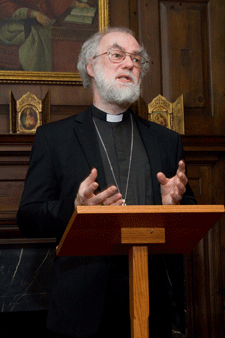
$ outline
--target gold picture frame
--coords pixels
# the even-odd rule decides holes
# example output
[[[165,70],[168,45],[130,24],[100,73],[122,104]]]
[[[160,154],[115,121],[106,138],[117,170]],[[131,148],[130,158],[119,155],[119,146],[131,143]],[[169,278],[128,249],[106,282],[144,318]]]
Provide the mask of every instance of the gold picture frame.
[[[164,126],[169,129],[171,129],[181,134],[185,134],[184,121],[184,112],[183,93],[182,95],[178,97],[176,101],[173,103],[169,102],[166,98],[161,95],[159,95],[153,99],[151,103],[148,104],[148,120]]]
[[[76,84],[81,85],[82,83],[80,76],[78,72],[62,71],[35,71],[15,70],[0,70],[0,83],[20,83],[49,84]],[[109,0],[91,0],[97,2],[98,27],[96,30],[97,31],[109,26]],[[58,40],[63,40],[62,36],[62,32],[66,30],[64,26],[58,26],[54,24],[56,26],[50,28],[54,31],[54,34]],[[68,41],[73,39],[80,38],[81,34],[80,25],[77,29],[75,28],[68,33]],[[84,28],[84,41],[95,32],[91,29],[83,24],[82,26],[88,28]],[[78,3],[83,2],[85,5],[86,1],[85,0],[77,1]],[[51,32],[51,42],[52,40],[52,30]],[[59,19],[63,16],[61,15]],[[76,64],[76,61],[73,62]],[[79,25],[75,25],[76,27]],[[63,64],[63,62],[60,63]]]
[[[30,92],[28,92],[22,96],[19,100],[16,101],[11,89],[9,93],[10,105],[10,133],[25,134],[35,134],[38,127],[46,123],[50,123],[50,91],[47,92],[43,100],[38,99],[35,95]]]

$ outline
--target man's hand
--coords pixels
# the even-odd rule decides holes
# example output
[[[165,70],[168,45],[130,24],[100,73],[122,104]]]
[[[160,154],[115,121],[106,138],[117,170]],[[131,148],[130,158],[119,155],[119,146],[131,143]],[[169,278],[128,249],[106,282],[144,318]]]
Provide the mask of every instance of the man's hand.
[[[166,205],[179,204],[182,198],[182,197],[186,190],[186,185],[188,181],[188,180],[185,173],[185,164],[183,160],[181,160],[178,165],[178,168],[175,176],[169,179],[161,172],[157,173],[157,178],[161,186],[162,205]]]
[[[87,205],[91,206],[96,205],[122,205],[123,201],[122,200],[122,196],[121,194],[117,192],[117,190],[116,186],[111,186],[97,194],[93,194],[98,187],[98,183],[96,181],[97,175],[97,171],[94,167],[91,171],[91,172],[87,178],[81,183],[74,203],[76,207],[82,205]]]

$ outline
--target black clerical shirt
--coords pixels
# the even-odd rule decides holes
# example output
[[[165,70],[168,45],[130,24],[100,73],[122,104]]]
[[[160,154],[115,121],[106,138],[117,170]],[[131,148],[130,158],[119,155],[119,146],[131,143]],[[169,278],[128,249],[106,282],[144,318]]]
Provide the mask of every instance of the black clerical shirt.
[[[153,204],[150,166],[144,145],[143,144],[138,128],[133,117],[130,108],[122,114],[120,122],[107,122],[107,114],[94,106],[92,106],[92,115],[105,146],[105,150],[98,135],[98,140],[102,158],[106,179],[107,185],[118,185],[119,191],[126,200],[126,205],[140,205]],[[131,117],[133,121],[133,146],[130,170],[130,174],[129,181],[127,182],[130,159],[132,131],[131,122]],[[112,172],[113,171],[116,178],[116,183],[115,181]],[[107,158],[106,151],[107,151],[109,159]],[[111,163],[110,167],[109,160]]]

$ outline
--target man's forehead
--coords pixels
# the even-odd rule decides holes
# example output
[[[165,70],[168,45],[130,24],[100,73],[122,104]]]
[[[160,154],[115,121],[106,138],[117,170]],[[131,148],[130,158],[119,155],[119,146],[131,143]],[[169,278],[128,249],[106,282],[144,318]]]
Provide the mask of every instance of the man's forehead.
[[[116,46],[124,50],[129,51],[127,50],[134,51],[138,51],[140,50],[140,46],[136,39],[130,34],[129,33],[117,32],[113,32],[106,34],[102,39],[100,46],[101,49],[104,50],[108,50],[108,49]]]

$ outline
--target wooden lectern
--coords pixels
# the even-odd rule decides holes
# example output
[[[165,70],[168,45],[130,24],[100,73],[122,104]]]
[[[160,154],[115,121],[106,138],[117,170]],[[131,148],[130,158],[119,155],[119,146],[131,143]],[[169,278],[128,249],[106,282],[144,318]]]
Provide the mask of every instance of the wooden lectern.
[[[149,338],[149,293],[148,270],[148,254],[171,253],[189,253],[207,233],[224,212],[224,206],[220,205],[200,205],[180,206],[171,205],[168,206],[79,206],[74,212],[62,238],[56,250],[57,256],[81,256],[104,255],[114,255],[129,254],[130,296],[131,338]]]

